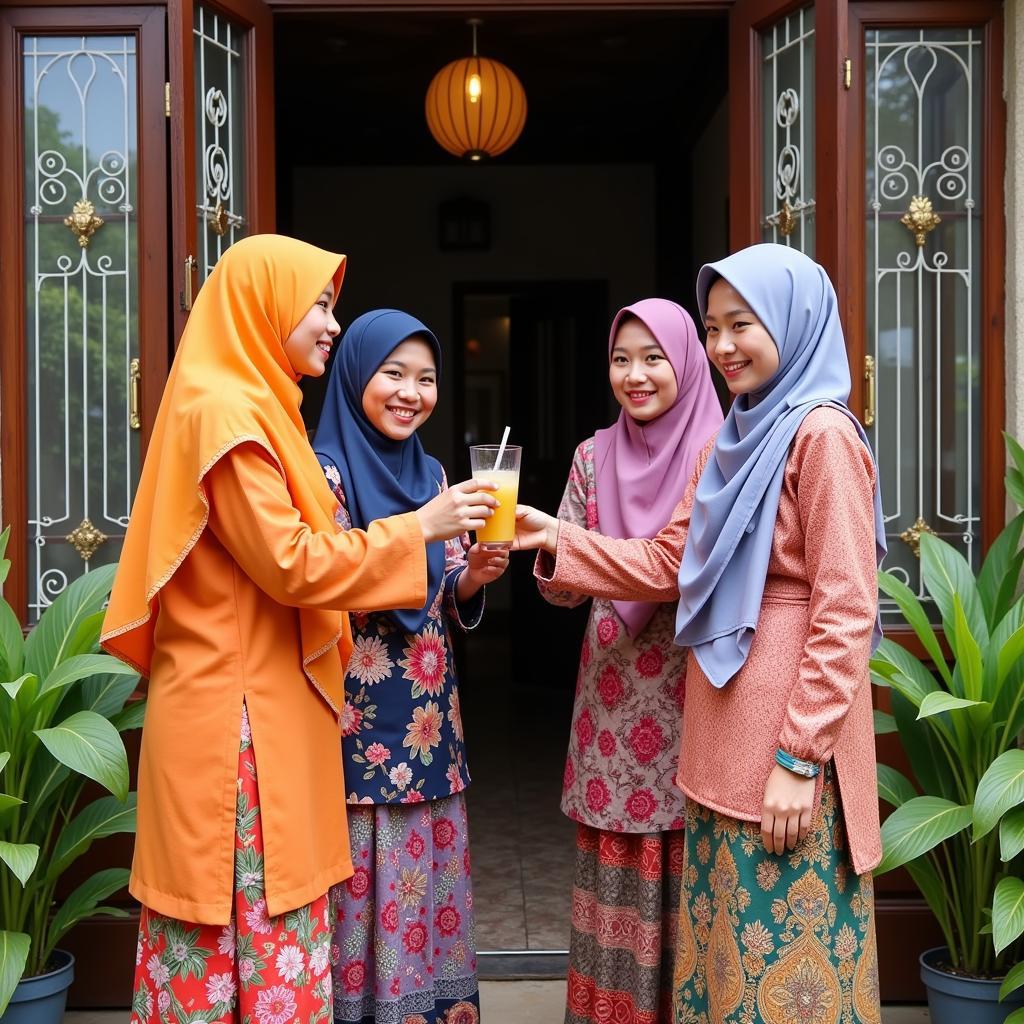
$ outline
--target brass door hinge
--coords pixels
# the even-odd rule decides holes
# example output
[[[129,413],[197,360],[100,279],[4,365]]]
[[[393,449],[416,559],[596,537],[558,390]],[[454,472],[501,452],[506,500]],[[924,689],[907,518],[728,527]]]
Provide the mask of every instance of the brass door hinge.
[[[846,90],[850,89],[852,85],[852,60],[848,58],[843,59],[843,83]]]
[[[164,100],[165,98],[165,118],[171,118],[171,85],[169,81],[165,83]]]

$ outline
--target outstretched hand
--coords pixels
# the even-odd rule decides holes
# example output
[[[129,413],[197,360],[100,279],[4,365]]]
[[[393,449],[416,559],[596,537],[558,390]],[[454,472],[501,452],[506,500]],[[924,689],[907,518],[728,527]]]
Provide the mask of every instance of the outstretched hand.
[[[559,525],[558,519],[527,505],[516,505],[516,534],[512,550],[532,550],[543,549],[552,554],[556,554]]]
[[[451,539],[469,531],[483,528],[498,503],[490,491],[497,490],[497,484],[472,479],[449,487],[415,512],[419,520],[425,543]]]

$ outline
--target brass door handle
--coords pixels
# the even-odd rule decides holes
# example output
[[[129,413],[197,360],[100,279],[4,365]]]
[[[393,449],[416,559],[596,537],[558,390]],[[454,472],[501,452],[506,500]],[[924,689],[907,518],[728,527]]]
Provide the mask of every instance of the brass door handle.
[[[876,375],[875,360],[873,356],[867,354],[864,358],[864,405],[863,426],[868,427],[874,426],[876,411]]]
[[[129,369],[129,396],[130,400],[129,413],[129,424],[131,429],[137,431],[141,429],[141,373],[140,358],[131,358]]]
[[[188,255],[185,259],[184,264],[184,277],[181,306],[184,311],[190,311],[193,306],[193,275],[197,269],[197,261],[192,255]]]

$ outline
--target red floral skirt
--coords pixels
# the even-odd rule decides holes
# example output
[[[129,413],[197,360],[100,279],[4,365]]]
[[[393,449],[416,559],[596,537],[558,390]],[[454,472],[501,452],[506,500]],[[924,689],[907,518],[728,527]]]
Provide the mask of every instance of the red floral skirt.
[[[243,1021],[253,1024],[286,1024],[298,1020],[304,1024],[332,1020],[332,989],[331,966],[334,917],[327,893],[312,903],[274,919],[267,916],[264,880],[263,842],[255,759],[247,716],[243,710],[238,772],[235,850],[235,894],[232,921],[226,926],[202,925],[165,917],[143,907],[138,944],[130,1024],[171,1024],[202,1020],[206,1024],[232,1024]]]
[[[671,1021],[673,963],[686,833],[681,830],[647,834],[623,834],[577,825],[577,850],[565,1024],[666,1024]]]

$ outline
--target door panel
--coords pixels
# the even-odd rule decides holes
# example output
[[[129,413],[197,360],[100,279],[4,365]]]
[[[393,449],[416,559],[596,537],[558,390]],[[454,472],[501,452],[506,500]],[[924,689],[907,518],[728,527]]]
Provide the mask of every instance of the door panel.
[[[3,518],[13,526],[9,553],[14,561],[7,597],[30,624],[76,576],[118,557],[144,449],[167,367],[167,319],[162,297],[166,271],[166,132],[161,106],[164,28],[163,9],[139,7],[87,11],[55,7],[1,11],[0,79],[4,84],[0,130],[13,141],[19,171],[0,198],[5,223],[13,228],[0,237],[3,325]]]
[[[172,204],[175,310],[175,337],[179,337],[194,295],[225,250],[242,236],[274,230],[275,221],[272,55],[272,23],[268,7],[259,0],[227,0],[219,3],[171,0],[168,5],[172,136],[181,143],[172,149]]]

